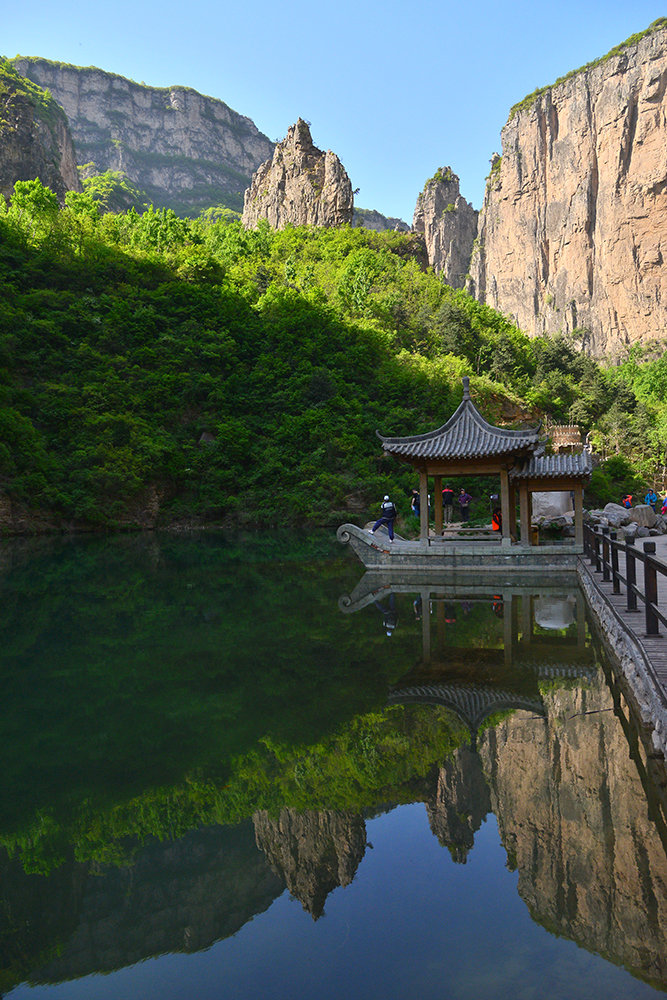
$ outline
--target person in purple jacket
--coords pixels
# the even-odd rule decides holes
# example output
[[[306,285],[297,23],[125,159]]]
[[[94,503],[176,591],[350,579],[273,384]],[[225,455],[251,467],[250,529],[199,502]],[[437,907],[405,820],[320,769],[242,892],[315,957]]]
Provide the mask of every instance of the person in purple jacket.
[[[459,492],[458,501],[462,522],[467,522],[469,519],[469,510],[472,500],[472,496],[466,492],[466,490],[462,487]]]

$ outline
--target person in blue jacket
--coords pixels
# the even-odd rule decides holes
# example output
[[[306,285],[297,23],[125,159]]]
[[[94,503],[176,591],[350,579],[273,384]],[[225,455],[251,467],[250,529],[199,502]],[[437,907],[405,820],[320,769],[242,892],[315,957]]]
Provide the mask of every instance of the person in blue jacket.
[[[644,499],[645,504],[655,508],[658,498],[654,490],[650,488],[647,493]]]

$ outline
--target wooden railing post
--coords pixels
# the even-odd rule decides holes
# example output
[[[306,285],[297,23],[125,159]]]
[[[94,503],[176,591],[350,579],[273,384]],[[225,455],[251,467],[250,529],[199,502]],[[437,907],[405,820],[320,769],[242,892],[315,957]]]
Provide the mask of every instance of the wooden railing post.
[[[620,594],[619,566],[618,555],[618,550],[616,546],[617,536],[617,532],[614,530],[610,532],[611,546],[611,564],[612,586],[612,590],[614,594]]]
[[[634,551],[635,536],[629,536],[625,541],[627,593],[626,607],[628,612],[637,612],[637,596],[634,589],[636,584],[636,561]]]
[[[657,574],[656,569],[650,558],[644,560],[644,587],[646,618],[646,636],[655,636],[659,634],[658,619],[653,608],[657,605]],[[644,542],[643,547],[645,555],[651,557],[655,556],[656,547],[655,542]]]
[[[602,577],[604,582],[608,582],[610,579],[609,555],[610,551],[609,540],[609,526],[603,526],[602,531]]]
[[[594,550],[595,573],[601,572],[602,566],[600,552],[601,535],[596,528],[593,536]]]

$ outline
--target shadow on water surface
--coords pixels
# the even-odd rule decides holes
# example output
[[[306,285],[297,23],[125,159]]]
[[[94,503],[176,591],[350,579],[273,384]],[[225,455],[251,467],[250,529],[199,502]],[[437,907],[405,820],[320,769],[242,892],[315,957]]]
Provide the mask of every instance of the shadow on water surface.
[[[368,822],[381,822],[403,804],[422,803],[432,835],[458,871],[476,855],[479,830],[494,813],[509,869],[534,922],[625,969],[660,991],[667,985],[667,879],[664,766],[648,756],[641,732],[586,626],[584,598],[561,589],[435,582],[358,576],[348,560],[334,558],[325,540],[148,537],[4,547],[0,620],[4,702],[0,788],[6,808],[0,823],[0,992],[30,980],[35,994],[53,984],[127,967],[161,953],[198,952],[241,932],[255,935],[286,888],[327,934],[322,916],[339,886],[352,886],[369,861]],[[392,867],[392,877],[410,895],[410,873]],[[530,967],[521,975],[544,986],[543,970]],[[420,921],[418,900],[412,901],[416,934]],[[247,995],[264,995],[259,981]],[[294,940],[295,963],[304,943]]]

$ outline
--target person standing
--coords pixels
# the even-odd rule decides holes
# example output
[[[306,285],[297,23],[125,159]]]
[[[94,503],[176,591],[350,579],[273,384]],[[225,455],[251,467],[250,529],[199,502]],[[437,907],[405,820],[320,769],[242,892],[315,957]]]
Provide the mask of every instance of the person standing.
[[[371,534],[374,534],[377,529],[386,524],[390,542],[394,542],[394,522],[398,512],[395,506],[386,494],[381,505],[381,515],[375,523],[372,529],[369,529]]]
[[[453,510],[454,496],[454,492],[449,485],[446,485],[442,491],[442,498],[444,522],[446,524],[451,523]]]
[[[462,522],[467,522],[469,519],[469,510],[472,500],[472,496],[466,492],[466,490],[462,487],[459,494],[458,503],[460,509],[461,519]]]
[[[658,499],[657,495],[653,489],[649,488],[644,500],[645,504],[653,508],[654,510]]]

